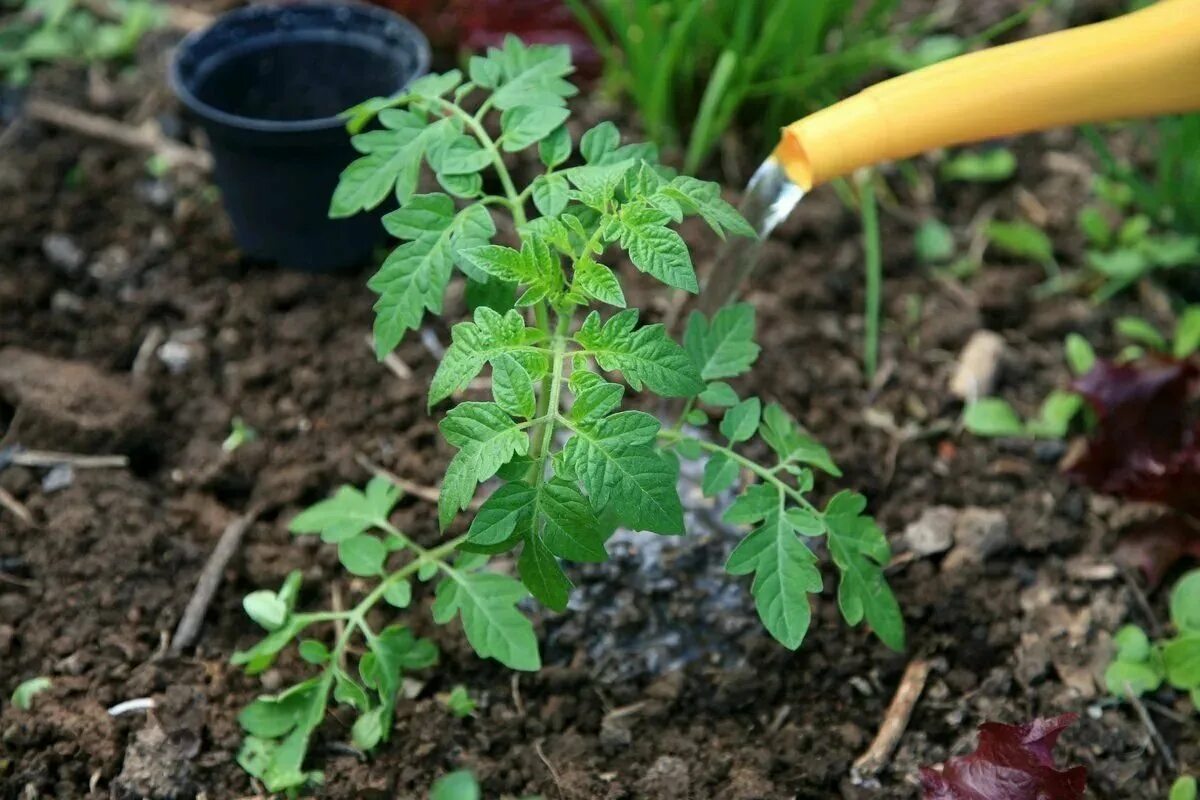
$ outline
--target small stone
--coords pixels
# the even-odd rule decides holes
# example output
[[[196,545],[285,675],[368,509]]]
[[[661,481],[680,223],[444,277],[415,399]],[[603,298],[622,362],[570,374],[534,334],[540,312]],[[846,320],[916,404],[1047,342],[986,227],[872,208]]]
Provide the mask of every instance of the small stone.
[[[130,276],[133,270],[133,261],[127,249],[123,245],[115,244],[104,249],[89,267],[89,274],[96,280],[102,283],[117,283],[122,282]]]
[[[660,756],[637,782],[636,787],[638,796],[651,797],[660,800],[682,800],[691,796],[689,768],[687,762],[677,756]]]
[[[936,506],[925,509],[919,518],[907,526],[903,533],[903,539],[908,549],[918,556],[925,557],[944,552],[954,545],[954,531],[959,513],[957,509],[945,506]]]
[[[266,691],[271,692],[278,690],[282,686],[283,678],[280,672],[276,669],[269,669],[262,673],[260,680],[261,684]]]
[[[68,488],[73,484],[75,476],[72,466],[68,464],[59,464],[50,469],[42,479],[42,491],[48,494]]]
[[[191,349],[185,344],[173,341],[169,341],[160,346],[157,352],[159,358],[167,367],[172,374],[181,374],[187,369],[191,362]]]
[[[946,569],[955,569],[967,563],[981,564],[1012,545],[1012,540],[1007,519],[1002,512],[992,509],[970,507],[960,512],[955,528],[954,536],[956,544],[944,563]]]
[[[599,738],[602,745],[609,748],[618,749],[628,747],[632,742],[632,733],[630,729],[617,720],[606,717],[601,724]]]
[[[82,299],[76,295],[68,291],[60,289],[55,292],[51,299],[51,311],[57,314],[76,315],[83,313],[84,308],[84,304]]]
[[[44,237],[42,241],[42,250],[48,261],[55,267],[69,274],[76,273],[86,260],[86,255],[69,235],[61,233],[52,233]]]
[[[986,330],[977,330],[970,338],[960,354],[958,364],[949,384],[950,392],[960,400],[969,401],[991,394],[996,384],[1001,362],[1006,346],[1003,338],[995,332]]]

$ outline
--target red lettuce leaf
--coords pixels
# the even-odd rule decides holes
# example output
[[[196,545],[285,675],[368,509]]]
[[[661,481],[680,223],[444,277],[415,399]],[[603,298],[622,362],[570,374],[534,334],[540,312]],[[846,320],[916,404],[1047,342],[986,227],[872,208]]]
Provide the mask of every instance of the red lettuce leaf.
[[[1080,766],[1060,771],[1056,766],[1052,751],[1061,732],[1076,720],[1077,715],[1068,714],[1053,718],[1042,719],[1016,726],[987,722],[979,728],[979,743],[975,752],[963,757],[952,758],[939,767],[921,768],[921,782],[924,800],[1082,800],[1086,785],[1086,769]]]
[[[1161,358],[1147,358],[1135,363],[1121,364],[1099,360],[1090,372],[1075,381],[1072,388],[1083,396],[1095,413],[1097,423],[1083,454],[1066,470],[1091,488],[1126,499],[1160,503],[1187,514],[1200,517],[1200,430],[1189,409],[1196,396],[1200,375],[1192,363]]]

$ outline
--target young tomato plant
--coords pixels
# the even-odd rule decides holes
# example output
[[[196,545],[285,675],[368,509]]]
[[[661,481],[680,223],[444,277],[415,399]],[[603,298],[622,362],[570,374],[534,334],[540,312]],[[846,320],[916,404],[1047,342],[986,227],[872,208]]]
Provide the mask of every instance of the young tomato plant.
[[[374,342],[383,357],[430,313],[441,314],[446,287],[456,271],[466,276],[468,298],[485,298],[470,320],[458,323],[429,389],[429,406],[453,400],[438,427],[456,451],[441,484],[438,521],[445,530],[471,502],[480,483],[499,478],[464,533],[425,549],[388,522],[399,490],[377,478],[362,491],[349,486],[294,518],[291,530],[336,544],[341,562],[351,574],[377,582],[351,610],[301,613],[292,610],[298,581],[247,597],[247,609],[271,634],[234,660],[255,672],[266,668],[286,644],[317,623],[341,623],[332,647],[316,639],[300,641],[300,655],[320,669],[317,676],[248,707],[241,720],[249,735],[241,762],[273,790],[293,788],[317,776],[304,768],[305,749],[332,696],[359,714],[351,732],[355,746],[365,750],[388,737],[402,671],[433,665],[437,650],[398,624],[377,630],[369,616],[376,605],[408,607],[414,579],[434,583],[433,621],[442,625],[458,619],[473,650],[516,670],[537,670],[541,664],[533,625],[523,612],[529,595],[551,610],[565,610],[572,585],[561,562],[603,562],[606,540],[617,526],[664,535],[684,534],[684,516],[677,485],[680,458],[707,458],[702,489],[710,495],[743,488],[724,518],[754,527],[728,558],[729,573],[754,576],[751,591],[766,629],[789,649],[799,647],[810,625],[810,596],[823,589],[818,557],[809,543],[821,538],[841,575],[838,604],[850,625],[866,621],[888,646],[903,648],[903,621],[882,573],[891,553],[861,494],[838,492],[822,509],[809,500],[815,470],[840,475],[828,452],[779,406],[739,396],[727,380],[747,372],[757,357],[753,308],[743,304],[689,319],[682,345],[629,307],[617,275],[603,260],[622,250],[637,269],[672,287],[695,292],[698,286],[687,245],[671,226],[697,214],[718,234],[754,235],[752,229],[719,195],[718,185],[671,173],[647,144],[621,144],[616,126],[603,122],[579,139],[580,162],[568,167],[574,145],[567,129],[570,62],[566,47],[527,46],[510,37],[501,48],[471,59],[468,78],[456,71],[419,79],[400,97],[367,101],[349,114],[354,146],[364,155],[346,169],[332,201],[332,215],[350,215],[395,196],[400,206],[382,219],[387,230],[402,241],[368,284],[378,295]],[[667,427],[649,413],[621,408],[627,388],[687,402],[680,421]],[[519,189],[503,155],[536,147],[544,172]],[[492,401],[458,401],[455,397],[489,367]],[[488,568],[489,557],[516,550],[516,577]],[[495,243],[496,212],[510,217],[516,246]],[[416,193],[422,164],[427,164],[445,192]],[[686,426],[707,423],[710,414],[720,420],[716,439]],[[366,649],[354,670],[347,666],[359,638]],[[773,454],[765,465],[742,452],[758,437],[750,452]],[[373,119],[382,127],[360,132]]]

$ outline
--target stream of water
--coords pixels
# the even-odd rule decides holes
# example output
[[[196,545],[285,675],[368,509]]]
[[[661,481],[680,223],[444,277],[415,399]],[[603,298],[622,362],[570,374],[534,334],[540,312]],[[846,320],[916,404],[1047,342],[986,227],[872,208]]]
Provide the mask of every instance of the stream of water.
[[[780,163],[773,158],[768,158],[753,174],[738,209],[758,234],[758,238],[731,237],[720,250],[709,274],[708,280],[700,296],[700,310],[709,315],[735,298],[745,280],[753,271],[757,261],[760,244],[791,212],[804,196],[804,190],[788,178]]]

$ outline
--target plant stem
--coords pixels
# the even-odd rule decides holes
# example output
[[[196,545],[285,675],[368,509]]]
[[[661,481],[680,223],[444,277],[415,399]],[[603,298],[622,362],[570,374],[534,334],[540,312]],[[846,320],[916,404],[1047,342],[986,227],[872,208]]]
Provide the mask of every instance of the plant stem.
[[[860,180],[860,201],[863,230],[866,277],[866,297],[864,343],[864,371],[868,381],[874,377],[878,364],[882,284],[882,257],[876,195],[872,177],[869,173],[865,179]]]
[[[713,453],[721,453],[758,476],[765,482],[774,486],[781,492],[809,511],[820,517],[822,513],[802,494],[782,480],[771,470],[739,454],[730,448],[710,441],[684,435],[674,430],[663,430],[658,433],[658,439],[671,443],[676,443],[685,439],[693,441],[703,449]]]
[[[566,354],[566,336],[570,327],[572,314],[559,313],[552,341],[552,364],[550,373],[543,381],[543,390],[539,396],[538,417],[546,420],[534,428],[531,439],[533,446],[531,452],[534,463],[531,469],[530,480],[540,483],[544,479],[545,469],[545,461],[552,447],[555,428],[554,422],[561,399],[561,387]]]

